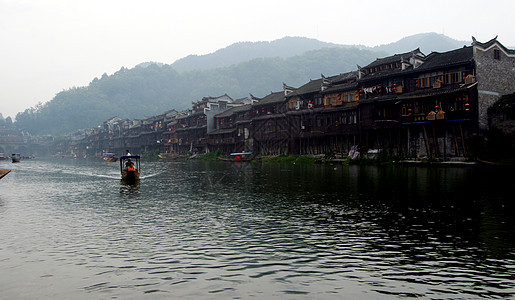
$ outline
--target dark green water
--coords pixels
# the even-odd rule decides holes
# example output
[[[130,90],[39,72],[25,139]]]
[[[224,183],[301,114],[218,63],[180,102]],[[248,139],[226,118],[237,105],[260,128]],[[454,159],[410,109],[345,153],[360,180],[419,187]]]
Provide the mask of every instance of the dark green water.
[[[136,186],[124,186],[119,179],[118,164],[95,160],[72,160],[34,159],[15,164],[0,161],[0,169],[9,168],[13,171],[0,181],[0,299],[144,299],[378,299],[407,297],[459,299],[482,298],[513,298],[515,293],[515,203],[513,199],[514,176],[511,170],[468,168],[365,167],[351,166],[261,164],[193,161],[179,162],[142,162],[142,181]]]

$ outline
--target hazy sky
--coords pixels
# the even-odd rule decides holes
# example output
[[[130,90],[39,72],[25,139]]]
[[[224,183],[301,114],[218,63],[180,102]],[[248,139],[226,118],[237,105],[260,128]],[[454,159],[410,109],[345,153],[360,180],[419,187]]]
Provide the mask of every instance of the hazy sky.
[[[270,0],[250,1],[238,0],[232,1],[102,0],[0,0],[0,104],[0,114],[14,118],[20,112],[41,102],[49,102],[58,92],[74,87],[87,86],[93,79],[105,73],[111,75],[122,67],[131,68],[142,62],[155,61],[169,64],[190,54],[207,54],[236,42],[249,41],[270,41],[287,36],[302,36],[340,44],[360,44],[370,46],[394,42],[408,35],[426,32],[438,32],[458,40],[470,41],[473,34],[480,42],[489,40],[497,35],[500,42],[509,47],[515,46],[515,23],[513,15],[515,4],[514,0],[424,1],[387,1],[383,0],[337,1],[294,1]]]

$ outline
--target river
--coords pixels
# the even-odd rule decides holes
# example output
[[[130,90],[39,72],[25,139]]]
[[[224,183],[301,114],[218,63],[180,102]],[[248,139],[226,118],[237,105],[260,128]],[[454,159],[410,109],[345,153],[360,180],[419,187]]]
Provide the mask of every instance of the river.
[[[515,294],[515,231],[512,170],[473,167],[439,168],[280,164],[188,161],[142,161],[142,179],[137,186],[127,186],[120,182],[118,164],[92,159],[46,159],[40,158],[15,164],[0,160],[0,168],[13,170],[0,183],[0,299],[321,299],[456,298],[512,298]]]

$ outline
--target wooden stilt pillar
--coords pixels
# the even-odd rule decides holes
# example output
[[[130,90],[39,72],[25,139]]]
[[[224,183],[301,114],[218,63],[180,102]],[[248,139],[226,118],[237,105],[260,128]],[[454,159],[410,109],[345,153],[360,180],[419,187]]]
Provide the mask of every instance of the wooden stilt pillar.
[[[448,159],[447,158],[446,142],[447,138],[447,132],[446,128],[444,128],[444,132],[443,147],[443,152],[444,160]]]
[[[425,134],[423,134],[426,150],[426,154],[427,152],[428,156],[432,156],[431,153],[428,141],[427,132],[425,126],[423,126],[423,133]]]
[[[466,148],[465,147],[464,136],[462,126],[460,123],[461,143],[462,141],[463,152],[464,156],[467,156]]]
[[[456,156],[458,157],[460,156],[459,145],[457,139],[456,133],[455,131],[455,127],[453,127],[453,134],[455,146]]]
[[[406,149],[406,156],[409,157],[410,157],[410,149],[411,151],[410,147],[411,149],[410,140],[411,138],[409,128],[410,127],[406,128],[408,131],[408,149]]]
[[[434,125],[432,127],[433,134],[433,138],[435,149],[435,157],[439,157],[439,147],[436,135],[436,131]]]

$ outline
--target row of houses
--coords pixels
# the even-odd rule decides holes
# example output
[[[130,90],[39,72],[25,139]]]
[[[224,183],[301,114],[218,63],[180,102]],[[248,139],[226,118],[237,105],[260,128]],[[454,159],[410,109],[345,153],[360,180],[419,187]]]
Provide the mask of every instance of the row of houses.
[[[0,125],[0,160],[5,157],[14,153],[18,153],[26,157],[34,155],[43,156],[49,154],[49,150],[54,140],[52,136],[48,135],[33,136],[28,133],[21,130],[17,129],[12,125]]]
[[[207,97],[193,103],[191,109],[179,112],[174,110],[143,120],[122,120],[115,118],[107,121],[96,131],[81,135],[75,140],[74,148],[87,154],[97,153],[102,150],[117,151],[132,149],[183,154],[194,152],[210,152],[219,150],[223,153],[248,152],[264,155],[293,154],[316,154],[345,155],[352,150],[383,152],[406,157],[465,158],[473,155],[475,140],[479,139],[489,127],[487,109],[503,95],[512,94],[515,90],[515,51],[505,47],[495,38],[483,44],[473,38],[472,45],[442,53],[436,52],[425,55],[419,49],[378,59],[363,67],[357,65],[357,70],[333,76],[323,76],[296,88],[283,84],[283,90],[261,97],[250,96],[243,99],[233,99],[229,96]]]

